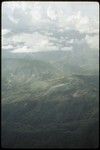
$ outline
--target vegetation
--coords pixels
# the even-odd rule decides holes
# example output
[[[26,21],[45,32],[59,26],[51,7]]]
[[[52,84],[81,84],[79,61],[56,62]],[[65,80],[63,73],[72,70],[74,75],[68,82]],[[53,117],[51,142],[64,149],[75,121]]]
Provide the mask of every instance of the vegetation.
[[[99,83],[98,69],[95,71],[95,62],[93,67],[89,71],[89,66],[90,62],[84,67],[77,66],[74,62],[70,63],[72,59],[71,56],[67,59],[67,53],[62,61],[61,59],[62,55],[58,57],[58,53],[54,51],[54,54],[45,53],[49,57],[45,58],[41,53],[39,60],[35,59],[32,55],[31,57],[27,56],[23,58],[19,58],[13,54],[15,56],[8,58],[3,56],[2,63],[2,146],[6,148],[98,148],[99,139],[98,135],[99,125],[99,87],[98,83]],[[84,70],[88,67],[88,71]],[[55,53],[57,54],[58,60],[57,59]]]

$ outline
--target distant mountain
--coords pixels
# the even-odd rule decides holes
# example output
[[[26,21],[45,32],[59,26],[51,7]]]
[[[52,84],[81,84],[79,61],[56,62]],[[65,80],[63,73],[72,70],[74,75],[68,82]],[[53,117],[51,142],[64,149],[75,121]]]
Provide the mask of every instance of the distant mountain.
[[[88,72],[95,73],[99,72],[99,55],[98,50],[94,49],[83,49],[83,47],[80,51],[80,49],[74,49],[71,51],[48,51],[44,52],[26,53],[14,53],[8,52],[8,53],[4,51],[2,54],[2,58],[9,59],[7,58],[12,59],[10,58],[18,59],[33,60],[37,60],[45,62],[48,62],[54,66],[52,67],[55,67],[62,71],[63,72],[69,74],[67,73],[80,72],[82,74],[86,74]]]

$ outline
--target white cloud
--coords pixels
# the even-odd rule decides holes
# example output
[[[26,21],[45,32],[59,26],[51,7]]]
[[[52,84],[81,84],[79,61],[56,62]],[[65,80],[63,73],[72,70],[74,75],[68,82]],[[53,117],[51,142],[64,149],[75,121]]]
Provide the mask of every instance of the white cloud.
[[[42,19],[42,13],[41,15],[42,11],[41,7],[37,4],[34,4],[36,5],[32,8],[34,9],[30,9],[30,13],[32,17],[33,23],[35,22],[33,21],[38,21]]]
[[[22,34],[13,36],[12,40],[11,38],[11,44],[12,42],[15,43],[23,42],[24,43],[23,47],[17,46],[18,47],[11,52],[17,53],[20,52],[20,53],[23,52],[21,53],[26,52],[32,52],[43,51],[58,50],[58,47],[53,45],[54,44],[50,42],[48,36],[44,36],[40,34],[37,32],[33,33],[35,34],[24,34],[26,33]]]
[[[67,26],[69,26],[71,28],[76,29],[81,32],[87,32],[88,29],[89,31],[89,18],[86,16],[82,16],[80,11],[79,11],[77,12],[75,13],[77,14],[72,15],[67,18]]]
[[[11,38],[11,43],[13,41],[15,43],[19,42],[23,42],[28,46],[40,45],[44,45],[44,44],[48,43],[48,37],[40,34],[37,32],[32,33],[34,34],[27,33],[23,33],[15,35]]]
[[[18,20],[16,18],[15,20],[13,16],[9,16],[9,20],[16,24],[18,23]]]
[[[71,45],[74,41],[74,39],[72,39],[68,41]]]
[[[11,31],[7,29],[2,29],[2,35],[3,35],[7,34]]]
[[[12,51],[15,52],[20,52],[43,51],[50,50],[67,49],[67,47],[64,48],[64,44],[65,46],[68,41],[71,44],[76,43],[82,45],[86,39],[86,41],[90,47],[98,47],[98,40],[99,40],[98,36],[86,36],[86,37],[83,41],[78,39],[74,40],[72,39],[77,38],[78,37],[69,38],[71,39],[66,40],[67,35],[66,30],[68,30],[72,33],[72,29],[79,31],[80,35],[83,33],[87,34],[88,33],[98,33],[99,29],[99,25],[98,8],[94,3],[94,5],[90,3],[87,5],[82,5],[81,2],[76,4],[76,3],[71,2],[66,3],[64,2],[58,3],[60,2],[3,2],[2,9],[3,26],[2,35],[3,33],[2,40],[2,44],[3,46],[8,45],[17,45],[17,48]],[[23,47],[18,46],[19,41],[20,42],[24,42]],[[10,34],[9,39],[6,35]],[[95,12],[91,14],[90,12]],[[69,35],[70,37],[70,32]]]
[[[93,36],[94,37],[90,36],[87,35],[86,38],[85,38],[90,47],[90,48],[99,49],[99,35]]]
[[[47,16],[52,20],[56,20],[57,16],[57,14],[55,10],[50,6],[47,8]]]
[[[11,45],[5,45],[1,47],[6,50],[11,49],[13,49],[13,46]]]
[[[32,52],[32,49],[30,49],[26,46],[22,46],[24,47],[16,48],[10,52],[14,53],[25,53]]]
[[[46,45],[42,43],[43,44],[37,45],[35,45],[32,47],[31,48],[27,46],[20,47],[18,48],[13,48],[15,49],[10,52],[14,53],[25,53],[32,52],[45,51],[54,51],[58,50],[58,47],[57,46],[47,45]]]
[[[70,47],[62,47],[61,50],[64,51],[72,51],[72,46]]]

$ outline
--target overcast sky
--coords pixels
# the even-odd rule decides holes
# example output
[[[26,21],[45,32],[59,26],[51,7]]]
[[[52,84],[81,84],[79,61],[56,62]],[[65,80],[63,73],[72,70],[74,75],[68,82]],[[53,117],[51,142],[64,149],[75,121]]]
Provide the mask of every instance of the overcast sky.
[[[2,5],[2,49],[16,53],[31,52],[44,51],[65,50],[69,51],[73,50],[75,45],[79,45],[81,48],[84,44],[87,47],[95,49],[99,49],[99,4],[96,2],[3,2]]]

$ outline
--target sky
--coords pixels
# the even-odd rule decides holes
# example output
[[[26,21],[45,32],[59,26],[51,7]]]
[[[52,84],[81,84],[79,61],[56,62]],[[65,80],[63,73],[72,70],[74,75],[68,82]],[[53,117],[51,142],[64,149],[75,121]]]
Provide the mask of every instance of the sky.
[[[76,48],[74,47],[79,47],[80,49],[83,47],[93,49],[99,49],[99,3],[97,2],[21,2],[16,1],[14,2],[3,2],[2,5],[2,49],[13,53],[27,53],[31,52],[48,51],[71,51]]]

